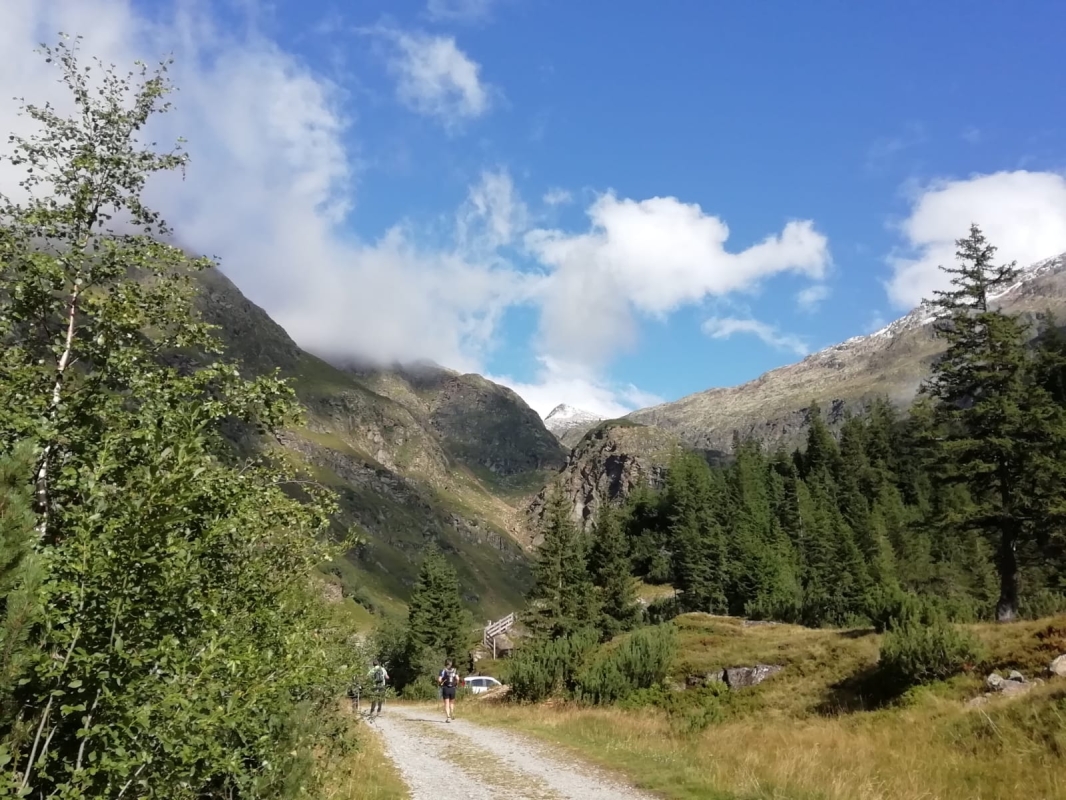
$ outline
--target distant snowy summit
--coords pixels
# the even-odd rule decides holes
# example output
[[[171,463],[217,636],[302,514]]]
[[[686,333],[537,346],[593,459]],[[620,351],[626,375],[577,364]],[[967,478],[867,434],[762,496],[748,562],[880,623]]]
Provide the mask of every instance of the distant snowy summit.
[[[927,299],[906,315],[892,322],[873,333],[856,336],[807,356],[805,361],[817,361],[825,357],[845,351],[859,350],[865,347],[881,347],[884,340],[890,340],[912,330],[924,327],[935,321],[938,314],[932,302]],[[1018,280],[1012,285],[988,297],[994,306],[1005,302],[1009,305],[1014,297],[1024,292],[1026,286],[1044,278],[1049,278],[1066,272],[1066,252],[1019,268]]]
[[[579,439],[590,429],[603,420],[600,416],[566,404],[559,404],[544,419],[545,427],[565,444],[571,444],[575,437]]]

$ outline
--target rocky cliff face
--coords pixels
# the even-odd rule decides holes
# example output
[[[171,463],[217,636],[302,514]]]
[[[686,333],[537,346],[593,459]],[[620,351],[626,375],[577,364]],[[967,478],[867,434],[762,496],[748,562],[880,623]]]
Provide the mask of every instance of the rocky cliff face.
[[[460,374],[429,363],[412,367],[376,368],[347,365],[345,369],[366,384],[411,411],[436,437],[451,458],[472,469],[491,483],[505,487],[543,480],[545,473],[557,471],[565,462],[566,450],[546,428],[539,416],[515,392],[475,374]]]
[[[644,484],[656,489],[662,488],[669,460],[681,445],[677,436],[657,428],[616,421],[604,423],[589,431],[571,452],[554,485],[559,486],[572,506],[574,519],[583,529],[591,525],[599,508],[606,502],[621,502],[636,486]],[[550,486],[536,495],[527,510],[530,543],[537,546],[541,539],[539,530]]]
[[[510,478],[527,473],[560,469],[565,462],[566,450],[545,427],[539,416],[512,390],[495,384],[477,375],[470,374],[450,378],[442,384],[433,399],[430,420],[434,429],[441,437],[445,447],[455,458],[469,465],[482,468],[499,477]]]
[[[676,433],[688,446],[730,450],[734,432],[759,438],[770,445],[797,446],[806,434],[805,409],[815,401],[828,413],[831,424],[842,419],[846,410],[858,408],[874,396],[886,396],[902,407],[909,404],[945,344],[932,335],[933,311],[924,305],[873,334],[853,338],[809,356],[798,363],[773,370],[752,381],[736,387],[711,389],[672,402],[630,413],[628,419]],[[1066,254],[1027,267],[1018,283],[997,298],[997,305],[1012,313],[1035,314],[1048,310],[1061,313],[1066,307]]]

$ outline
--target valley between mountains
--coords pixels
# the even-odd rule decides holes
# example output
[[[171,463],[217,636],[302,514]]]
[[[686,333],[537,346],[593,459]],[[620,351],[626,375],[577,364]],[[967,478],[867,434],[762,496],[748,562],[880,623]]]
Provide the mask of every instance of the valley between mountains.
[[[250,301],[216,268],[200,275],[200,313],[217,326],[229,353],[255,375],[277,369],[293,383],[306,412],[306,425],[283,433],[276,445],[340,494],[342,524],[354,526],[363,542],[332,568],[329,580],[365,609],[401,611],[413,585],[426,543],[436,542],[457,571],[464,600],[478,619],[497,618],[520,606],[531,581],[530,559],[545,501],[545,487],[558,480],[570,501],[575,519],[586,523],[604,501],[620,501],[637,485],[661,486],[670,457],[680,449],[698,452],[713,464],[729,460],[735,436],[756,438],[771,448],[800,446],[807,431],[809,406],[817,404],[831,430],[875,397],[886,397],[901,407],[908,405],[943,345],[932,335],[930,310],[922,306],[873,334],[858,336],[734,387],[714,388],[610,421],[562,404],[543,420],[512,390],[474,374],[463,374],[429,363],[384,366],[357,362],[330,363],[303,350],[261,309]],[[1066,258],[1065,254],[1026,267],[1019,281],[995,300],[1005,310],[1030,318],[1047,311],[1059,316],[1066,305]]]

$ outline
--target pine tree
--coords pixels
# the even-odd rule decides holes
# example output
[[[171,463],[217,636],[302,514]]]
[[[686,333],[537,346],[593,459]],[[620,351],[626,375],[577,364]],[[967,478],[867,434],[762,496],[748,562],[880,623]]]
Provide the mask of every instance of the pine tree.
[[[471,620],[462,605],[457,574],[438,549],[433,548],[425,556],[408,605],[408,627],[411,650],[417,657],[427,650],[432,651],[434,658],[447,657],[458,659],[466,655]]]
[[[600,613],[599,626],[604,641],[635,627],[640,617],[640,608],[636,601],[636,589],[625,535],[622,530],[618,512],[605,502],[601,507],[594,527],[589,560],[589,570],[593,583],[598,589]]]
[[[726,610],[727,557],[719,517],[721,513],[722,493],[715,485],[709,467],[700,457],[692,453],[684,453],[672,459],[667,484],[667,503],[669,510],[669,533],[672,552],[673,584],[681,593],[680,604],[685,610],[721,613]]]
[[[565,637],[594,622],[596,617],[595,595],[588,572],[585,549],[581,537],[570,515],[569,506],[561,490],[557,486],[549,498],[546,510],[543,540],[538,550],[534,573],[534,584],[529,597],[530,603],[528,624],[534,634],[552,639]]]
[[[630,549],[634,574],[653,584],[667,583],[671,577],[670,551],[667,539],[667,526],[664,516],[664,503],[662,498],[645,484],[640,484],[629,494],[620,522],[625,530]]]
[[[1058,522],[1066,468],[1066,416],[1045,388],[1034,380],[1033,358],[1026,347],[1026,329],[1021,320],[991,308],[992,297],[1015,282],[1019,273],[1014,263],[996,266],[992,261],[996,249],[973,224],[968,237],[957,241],[957,267],[940,267],[951,276],[951,289],[936,292],[934,303],[942,316],[935,326],[936,334],[948,342],[947,350],[934,366],[932,377],[922,389],[937,401],[936,411],[942,434],[937,462],[943,479],[966,485],[974,504],[960,525],[980,531],[994,543],[1000,586],[996,617],[1003,622],[1017,617],[1020,586],[1019,549],[1039,535],[1040,528]]]
[[[806,440],[806,450],[802,453],[797,452],[798,465],[800,469],[800,476],[805,480],[810,476],[824,471],[834,475],[838,474],[840,456],[838,446],[822,416],[819,404],[812,402],[807,411],[807,417],[809,422]]]

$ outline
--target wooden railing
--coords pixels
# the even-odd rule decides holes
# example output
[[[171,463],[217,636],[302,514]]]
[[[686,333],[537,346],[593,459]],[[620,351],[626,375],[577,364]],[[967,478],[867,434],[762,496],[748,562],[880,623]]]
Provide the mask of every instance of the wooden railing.
[[[505,617],[494,622],[489,622],[484,629],[483,636],[483,643],[487,648],[491,647],[494,660],[496,657],[496,637],[511,629],[515,622],[515,613],[513,612]]]

